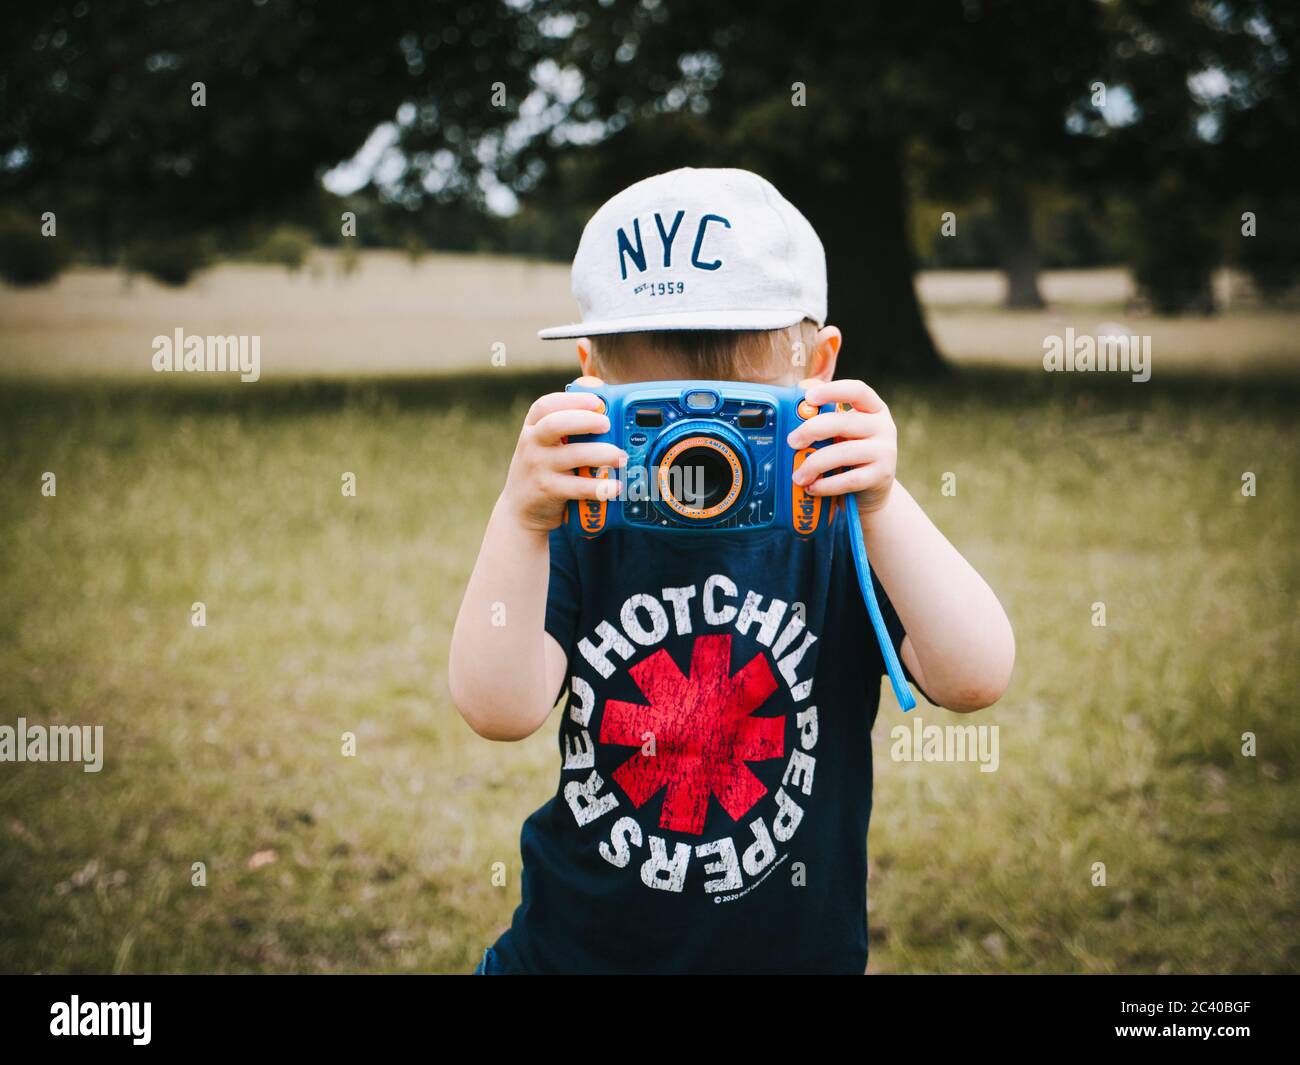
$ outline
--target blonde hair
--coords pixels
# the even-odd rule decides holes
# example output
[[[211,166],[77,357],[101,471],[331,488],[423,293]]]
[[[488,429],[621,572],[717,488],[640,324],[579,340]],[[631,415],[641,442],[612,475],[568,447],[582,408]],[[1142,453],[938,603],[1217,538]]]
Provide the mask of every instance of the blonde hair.
[[[790,365],[803,365],[811,354],[819,327],[812,319],[805,319],[789,327],[771,330],[670,330],[614,334],[591,337],[592,349],[598,364],[622,378],[636,377],[630,368],[646,360],[669,363],[682,368],[681,377],[697,379],[738,380],[763,377],[778,361]]]

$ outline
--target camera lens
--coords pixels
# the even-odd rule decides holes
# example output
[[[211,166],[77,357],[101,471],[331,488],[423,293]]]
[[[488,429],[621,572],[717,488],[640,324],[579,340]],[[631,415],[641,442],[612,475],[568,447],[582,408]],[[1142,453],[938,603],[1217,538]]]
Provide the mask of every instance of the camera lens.
[[[732,488],[732,469],[726,458],[716,448],[697,446],[683,451],[672,464],[672,476],[679,479],[683,500],[699,509],[707,509],[717,506]]]
[[[724,440],[707,432],[685,437],[672,444],[659,458],[657,473],[660,503],[678,517],[693,522],[711,523],[723,519],[743,498],[746,478],[744,465],[735,448]]]

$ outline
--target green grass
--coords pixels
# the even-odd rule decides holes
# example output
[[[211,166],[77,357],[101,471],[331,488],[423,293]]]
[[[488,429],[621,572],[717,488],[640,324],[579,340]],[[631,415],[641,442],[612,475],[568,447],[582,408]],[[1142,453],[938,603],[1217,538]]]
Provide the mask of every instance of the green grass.
[[[556,383],[545,376],[199,388],[11,382],[0,392],[0,720],[103,724],[107,757],[97,776],[72,765],[0,764],[0,971],[467,971],[508,921],[518,897],[518,827],[556,784],[555,720],[526,743],[481,741],[458,718],[444,690],[449,628],[528,398]],[[1000,593],[1018,631],[1018,672],[1003,703],[971,720],[1001,725],[1001,769],[890,762],[888,730],[903,717],[886,694],[875,732],[877,777],[871,839],[872,971],[1293,971],[1300,968],[1297,610],[1297,381],[1155,379],[1149,385],[991,372],[887,390],[901,432],[900,478]],[[924,705],[915,711],[934,724],[967,720]],[[57,497],[40,496],[42,472],[57,473]],[[207,627],[190,626],[192,602],[206,603]],[[1245,470],[1258,475],[1258,496],[1240,495]],[[207,863],[207,887],[190,886],[195,861]],[[358,476],[356,499],[339,491],[345,470]],[[1244,731],[1257,735],[1258,757],[1241,756]],[[341,756],[342,733],[356,733],[357,757]],[[1105,862],[1108,886],[1092,887],[1092,863]],[[957,496],[940,494],[943,473],[957,473]],[[1107,627],[1091,625],[1095,601],[1106,603]],[[270,850],[275,860],[251,869],[250,857]]]

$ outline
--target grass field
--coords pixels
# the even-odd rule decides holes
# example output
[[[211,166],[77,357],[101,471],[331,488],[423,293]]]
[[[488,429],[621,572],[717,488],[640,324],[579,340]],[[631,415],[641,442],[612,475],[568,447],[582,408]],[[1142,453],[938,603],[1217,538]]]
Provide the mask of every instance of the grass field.
[[[274,374],[255,386],[138,382],[125,372],[78,380],[75,359],[38,374],[41,352],[76,348],[77,305],[39,324],[33,299],[57,297],[0,294],[0,310],[27,307],[25,325],[0,313],[6,380],[0,384],[0,722],[103,724],[107,757],[98,775],[74,765],[0,764],[0,971],[468,971],[518,902],[518,827],[556,785],[555,720],[523,744],[484,742],[460,721],[444,692],[448,630],[527,401],[564,379],[547,370],[305,381]],[[1293,709],[1300,673],[1296,634],[1300,376],[1265,370],[1298,351],[1276,319],[1243,313],[1207,325],[1236,340],[1227,376],[1155,373],[1152,382],[969,368],[940,385],[898,387],[887,394],[900,426],[900,478],[1000,593],[1016,627],[1020,656],[1010,692],[976,720],[1001,726],[1001,768],[891,762],[888,729],[903,718],[887,690],[875,732],[877,780],[870,850],[873,972],[1229,972],[1300,970],[1300,725]],[[1009,318],[975,306],[959,311],[1005,329]],[[207,886],[191,886],[193,862],[206,863]],[[40,495],[44,472],[57,474],[57,496]],[[957,496],[940,494],[944,473],[957,473]],[[357,475],[355,499],[339,491],[344,472]],[[190,625],[193,603],[205,603],[207,626]],[[1241,495],[1243,472],[1257,475],[1257,495]],[[356,734],[356,757],[341,755],[343,733]],[[1107,886],[1092,886],[1094,862],[1105,862]],[[923,704],[927,723],[958,718]],[[1257,756],[1242,756],[1244,732],[1256,735]],[[508,883],[493,886],[494,862],[506,863]],[[1106,627],[1092,625],[1095,602],[1106,603]],[[429,350],[461,351],[434,333]]]

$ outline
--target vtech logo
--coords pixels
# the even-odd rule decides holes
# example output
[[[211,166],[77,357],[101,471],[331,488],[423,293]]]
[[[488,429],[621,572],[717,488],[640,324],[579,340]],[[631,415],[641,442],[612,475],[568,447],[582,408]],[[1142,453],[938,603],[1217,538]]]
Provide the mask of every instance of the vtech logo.
[[[633,218],[629,226],[620,226],[617,231],[617,250],[622,281],[627,280],[629,260],[640,274],[647,270],[647,252],[644,244],[640,218]],[[708,229],[712,225],[731,229],[730,220],[720,214],[704,213],[693,227],[694,232],[689,261],[693,268],[713,272],[723,265],[722,258],[702,259],[702,251]],[[666,223],[663,212],[654,212],[653,219],[662,252],[662,266],[666,269],[671,267],[674,246],[681,231],[686,212],[680,208],[672,217],[671,223]],[[692,227],[688,225],[684,238],[689,240]]]

